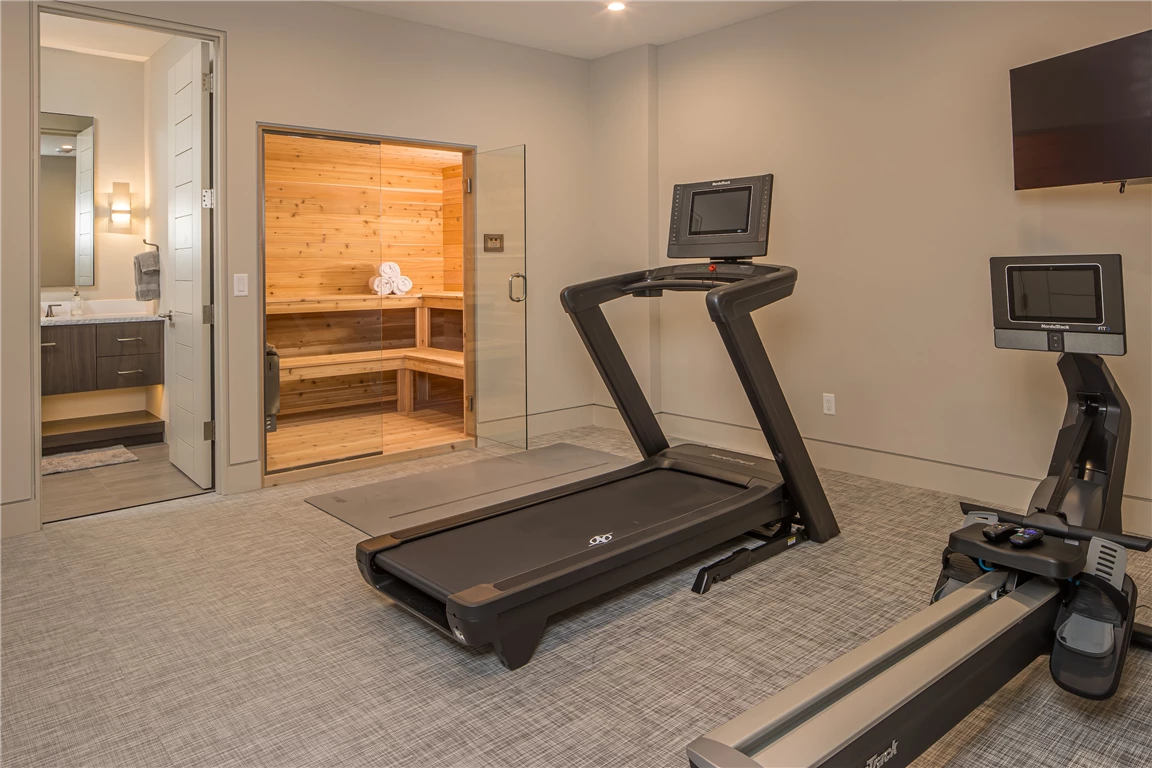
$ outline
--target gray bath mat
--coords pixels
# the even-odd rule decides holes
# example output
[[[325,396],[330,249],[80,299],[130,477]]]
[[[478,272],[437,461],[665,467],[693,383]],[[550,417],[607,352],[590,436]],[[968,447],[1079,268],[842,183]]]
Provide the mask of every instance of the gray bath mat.
[[[100,448],[49,456],[41,458],[41,475],[48,475],[69,472],[138,461],[138,457],[129,451],[123,446],[114,446],[107,448]]]

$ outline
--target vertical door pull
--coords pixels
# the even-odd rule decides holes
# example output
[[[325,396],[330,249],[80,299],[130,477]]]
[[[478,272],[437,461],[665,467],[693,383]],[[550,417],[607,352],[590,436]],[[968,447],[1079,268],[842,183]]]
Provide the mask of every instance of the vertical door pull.
[[[509,276],[508,287],[508,296],[511,301],[519,303],[525,301],[527,294],[527,281],[526,277],[523,273],[517,272]],[[522,282],[522,292],[518,297],[514,295],[513,288],[513,283],[516,278],[520,278]]]

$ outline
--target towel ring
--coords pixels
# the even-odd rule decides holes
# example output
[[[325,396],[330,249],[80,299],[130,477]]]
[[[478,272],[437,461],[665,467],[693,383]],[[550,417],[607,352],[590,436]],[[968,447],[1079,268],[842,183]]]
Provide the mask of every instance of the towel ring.
[[[146,239],[142,239],[144,244],[149,247],[155,248],[158,255],[160,252],[160,247],[156,244],[148,242]]]

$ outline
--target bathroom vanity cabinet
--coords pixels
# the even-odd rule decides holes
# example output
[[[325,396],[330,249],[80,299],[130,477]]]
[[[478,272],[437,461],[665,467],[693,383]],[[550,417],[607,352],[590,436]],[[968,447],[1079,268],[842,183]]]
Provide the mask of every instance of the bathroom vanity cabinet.
[[[163,384],[164,365],[163,358],[164,329],[162,319],[147,321],[45,325],[41,329],[41,395],[53,395]]]

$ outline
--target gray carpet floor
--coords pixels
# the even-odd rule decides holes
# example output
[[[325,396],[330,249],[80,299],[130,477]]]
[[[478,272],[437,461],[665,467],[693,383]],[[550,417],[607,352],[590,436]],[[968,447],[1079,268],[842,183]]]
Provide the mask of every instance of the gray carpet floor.
[[[352,552],[362,534],[303,502],[306,496],[503,453],[490,447],[231,497],[208,495],[48,525],[38,533],[2,542],[1,763],[15,766],[415,766],[685,766],[685,743],[924,607],[936,576],[940,548],[960,519],[955,496],[829,471],[820,473],[844,534],[826,545],[806,544],[698,596],[689,590],[696,569],[726,552],[720,549],[569,612],[551,624],[534,659],[518,672],[506,672],[490,652],[460,647],[391,605],[361,581]],[[1076,766],[1152,766],[1152,657],[1134,650],[1119,695],[1100,704],[1073,697],[1052,684],[1042,659],[945,737],[917,766]],[[623,455],[635,455],[624,433],[585,427],[553,438]],[[1152,558],[1134,555],[1129,570],[1152,596]]]

